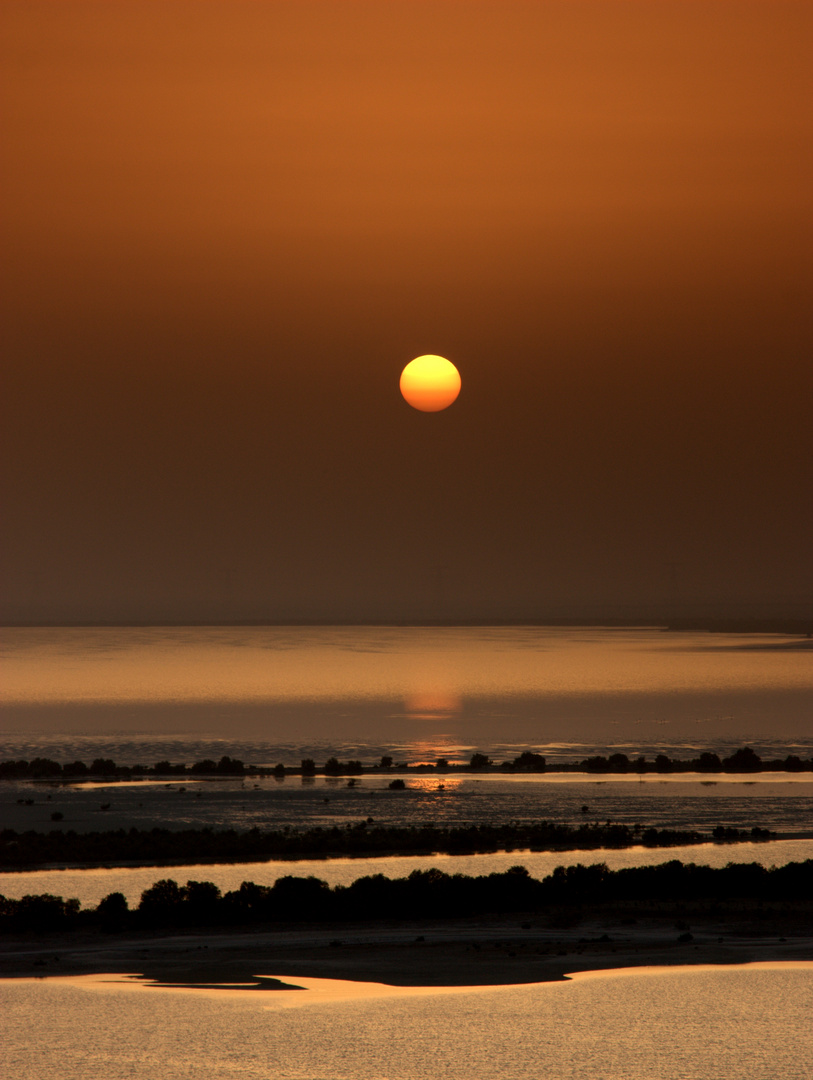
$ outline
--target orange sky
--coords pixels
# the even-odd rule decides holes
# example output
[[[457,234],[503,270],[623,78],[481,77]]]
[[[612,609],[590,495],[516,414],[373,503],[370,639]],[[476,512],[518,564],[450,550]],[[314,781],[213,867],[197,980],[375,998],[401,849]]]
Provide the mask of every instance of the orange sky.
[[[9,618],[210,619],[551,613],[663,604],[674,583],[685,604],[772,605],[813,601],[810,562],[810,36],[813,7],[809,2],[316,2],[2,3],[4,297]],[[460,401],[434,420],[408,414],[396,388],[402,365],[424,351],[450,356],[464,376]]]

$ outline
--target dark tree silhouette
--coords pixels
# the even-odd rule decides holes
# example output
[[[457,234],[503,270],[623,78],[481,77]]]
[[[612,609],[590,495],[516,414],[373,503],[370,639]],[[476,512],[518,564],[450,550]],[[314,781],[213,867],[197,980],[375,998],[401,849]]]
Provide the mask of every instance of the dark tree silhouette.
[[[516,768],[522,771],[535,772],[540,772],[545,771],[546,765],[546,760],[543,755],[529,751],[525,751],[513,760],[513,764]]]
[[[729,757],[723,759],[723,766],[726,771],[741,773],[748,772],[759,772],[762,768],[762,760],[749,746],[738,750]]]

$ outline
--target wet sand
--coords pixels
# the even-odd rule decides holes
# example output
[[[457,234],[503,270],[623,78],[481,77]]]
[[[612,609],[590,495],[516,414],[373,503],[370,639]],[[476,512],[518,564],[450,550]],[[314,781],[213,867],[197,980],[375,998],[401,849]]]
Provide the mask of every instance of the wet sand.
[[[620,920],[596,915],[565,929],[531,916],[527,922],[504,918],[366,926],[301,926],[278,929],[146,933],[117,936],[92,932],[60,936],[16,936],[5,939],[0,954],[0,977],[11,978],[128,972],[156,985],[197,987],[241,984],[243,989],[271,990],[283,988],[277,981],[257,977],[272,974],[278,979],[296,981],[296,976],[382,983],[397,986],[480,986],[530,983],[562,979],[568,973],[626,967],[698,964],[739,964],[760,961],[813,961],[813,922],[796,917],[760,926],[749,916],[721,921],[691,917],[688,931],[672,917],[638,918],[634,925],[619,924]]]

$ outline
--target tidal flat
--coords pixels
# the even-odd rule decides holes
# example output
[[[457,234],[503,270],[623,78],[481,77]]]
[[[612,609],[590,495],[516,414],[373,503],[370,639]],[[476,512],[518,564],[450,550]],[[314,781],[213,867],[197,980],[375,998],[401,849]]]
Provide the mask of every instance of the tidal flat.
[[[726,756],[749,744],[765,759],[811,757],[809,651],[749,636],[539,628],[261,629],[38,632],[19,634],[10,659],[16,690],[7,713],[6,757],[189,763],[226,754],[274,771],[278,762],[359,758],[367,771],[353,776],[189,777],[79,785],[11,783],[2,790],[4,825],[19,832],[73,831],[79,838],[103,831],[266,831],[435,829],[446,830],[552,822],[578,832],[584,824],[690,831],[766,829],[784,839],[683,848],[431,855],[328,860],[305,868],[302,861],[154,868],[15,872],[7,896],[48,892],[96,904],[108,893],[121,890],[132,905],[160,877],[214,881],[226,892],[248,878],[270,888],[284,874],[312,874],[346,886],[364,874],[404,875],[416,868],[489,875],[536,858],[531,874],[540,879],[562,864],[603,860],[618,868],[677,858],[706,863],[803,861],[813,822],[813,784],[809,773],[654,773],[610,775],[553,771],[532,775],[466,772],[475,752],[499,761],[538,753],[554,764],[600,755]],[[747,900],[686,902],[673,899],[444,918],[381,911],[375,920],[276,921],[226,926],[148,927],[116,932],[81,927],[69,934],[16,932],[4,936],[0,976],[18,985],[53,985],[55,976],[130,973],[149,995],[162,987],[255,986],[258,1000],[281,1000],[272,980],[325,979],[405,987],[500,987],[559,984],[573,972],[715,965],[733,971],[750,962],[813,962],[813,913],[809,905]],[[319,1070],[291,1064],[290,1075],[351,1075],[344,1062]],[[393,772],[373,771],[387,755],[395,761]],[[405,790],[390,790],[392,776],[405,779]],[[420,766],[447,759],[454,769]],[[152,687],[148,702],[134,693]],[[411,1058],[407,1075],[421,1075]]]
[[[19,934],[6,937],[0,957],[0,979],[129,972],[154,985],[197,986],[235,984],[273,990],[257,976],[329,978],[403,986],[491,986],[556,981],[573,972],[643,966],[728,965],[769,961],[813,961],[813,901],[789,911],[771,911],[766,918],[764,906],[740,904],[719,910],[669,903],[654,907],[575,914],[559,913],[552,917],[488,917],[458,920],[429,920],[335,925],[313,924],[245,929],[144,932],[122,936],[87,932],[75,934]]]

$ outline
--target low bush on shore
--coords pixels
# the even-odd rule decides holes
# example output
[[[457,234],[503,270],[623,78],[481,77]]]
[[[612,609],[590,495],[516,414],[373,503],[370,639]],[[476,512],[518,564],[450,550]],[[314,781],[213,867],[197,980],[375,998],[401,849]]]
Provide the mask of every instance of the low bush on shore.
[[[608,905],[629,903],[702,901],[716,906],[742,902],[809,903],[813,892],[813,860],[768,869],[755,863],[714,868],[673,860],[659,865],[611,870],[605,864],[559,867],[543,881],[531,878],[524,866],[480,877],[450,875],[436,869],[414,871],[407,877],[393,880],[381,874],[360,878],[349,886],[331,886],[316,877],[282,877],[269,887],[247,882],[224,895],[212,882],[160,880],[142,894],[139,905],[132,911],[122,893],[111,893],[92,909],[82,910],[78,901],[45,894],[13,900],[0,897],[0,932],[54,932],[96,927],[112,932],[162,928],[224,927],[263,923],[371,921],[385,919],[461,918],[475,915],[548,912],[565,908],[582,911]]]
[[[744,747],[721,759],[716,753],[704,752],[694,759],[675,759],[659,753],[652,761],[640,756],[632,759],[619,751],[608,756],[596,755],[576,761],[548,763],[542,754],[526,751],[508,762],[496,763],[485,754],[477,752],[472,755],[468,764],[450,764],[446,758],[440,758],[433,764],[422,763],[393,765],[392,756],[384,755],[378,765],[365,765],[359,760],[340,761],[333,756],[321,767],[311,758],[302,759],[298,766],[280,763],[272,768],[246,764],[225,754],[217,761],[205,759],[191,765],[163,761],[150,765],[119,765],[111,759],[96,758],[89,765],[80,761],[62,764],[47,758],[0,761],[0,780],[48,780],[70,782],[91,780],[133,779],[170,776],[224,778],[270,776],[283,779],[287,776],[354,776],[395,772],[441,773],[480,772],[506,773],[581,772],[609,774],[682,773],[688,772],[745,774],[766,771],[813,772],[813,759],[803,759],[791,753],[780,759],[763,759],[749,747]]]
[[[120,865],[133,863],[143,865],[170,863],[186,865],[207,861],[237,863],[279,858],[335,857],[441,853],[462,854],[517,850],[595,850],[601,848],[624,848],[640,844],[649,847],[683,846],[713,840],[728,842],[771,839],[771,833],[764,829],[741,830],[719,827],[709,836],[694,830],[659,829],[608,823],[582,823],[577,827],[545,821],[496,825],[487,824],[447,828],[431,826],[387,827],[364,821],[343,827],[269,830],[252,829],[247,831],[202,829],[169,830],[165,828],[117,830],[81,833],[70,830],[53,830],[48,832],[0,830],[0,867],[20,869],[46,865],[86,864]]]

